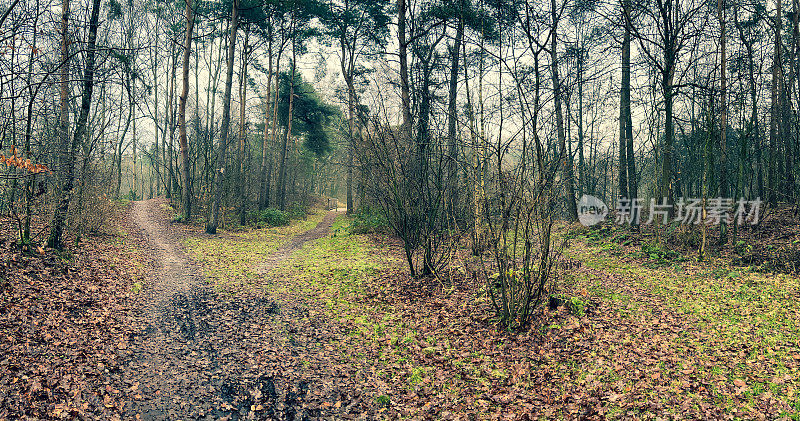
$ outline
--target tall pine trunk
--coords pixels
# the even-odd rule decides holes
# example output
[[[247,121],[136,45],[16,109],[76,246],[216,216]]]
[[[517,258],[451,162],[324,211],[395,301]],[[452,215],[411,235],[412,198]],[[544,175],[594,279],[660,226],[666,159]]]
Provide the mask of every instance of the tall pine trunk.
[[[771,86],[771,114],[768,156],[767,193],[767,200],[771,206],[775,206],[777,202],[777,196],[776,192],[777,184],[777,173],[776,164],[778,152],[778,131],[780,123],[781,105],[778,91],[779,79],[781,76],[781,68],[782,64],[781,55],[781,28],[782,22],[781,13],[782,11],[781,6],[782,0],[778,0],[776,10],[774,44],[774,51]]]
[[[398,33],[399,53],[401,100],[402,124],[402,132],[405,142],[411,139],[411,115],[410,88],[408,70],[408,59],[407,50],[408,44],[406,40],[406,0],[398,0]]]
[[[628,160],[632,158],[627,156],[627,127],[628,121],[627,114],[630,109],[630,72],[631,68],[630,59],[631,37],[630,29],[628,19],[629,19],[628,2],[623,0],[623,16],[625,28],[622,44],[622,58],[621,75],[619,121],[619,174],[618,178],[619,186],[619,197],[626,198],[634,198],[629,190],[628,171]]]
[[[232,83],[233,75],[235,52],[235,45],[239,21],[239,0],[233,0],[228,45],[226,78],[224,95],[223,100],[223,113],[221,125],[221,132],[212,188],[213,192],[213,201],[209,221],[206,226],[206,232],[210,234],[215,234],[220,222],[220,213],[225,167],[226,154],[229,137],[230,113]]]
[[[464,35],[464,20],[463,15],[464,1],[460,0],[459,3],[460,12],[457,18],[456,29],[456,34],[451,52],[451,61],[449,87],[448,110],[448,179],[447,179],[449,210],[451,217],[456,217],[456,213],[458,204],[458,174],[457,170],[458,150],[458,141],[456,133],[457,113],[457,90],[459,63],[459,55]]]
[[[292,50],[292,57],[290,77],[290,85],[287,124],[287,126],[281,149],[278,182],[278,205],[280,210],[285,210],[286,204],[287,165],[287,160],[289,141],[291,137],[292,128],[294,100],[296,64],[296,46],[293,39]]]
[[[344,31],[340,38],[341,52],[340,66],[347,86],[348,128],[348,137],[346,185],[346,203],[347,208],[346,212],[349,216],[354,210],[353,187],[353,173],[354,157],[355,139],[354,135],[355,131],[355,90],[353,78],[354,78],[354,56],[355,52],[348,52],[346,48],[347,42]]]
[[[727,104],[726,45],[726,24],[724,14],[724,0],[718,0],[717,5],[717,11],[720,24],[720,92],[721,96],[720,101],[720,159],[719,164],[720,170],[719,174],[720,178],[719,183],[719,196],[725,198],[729,196],[728,187],[727,160]],[[727,241],[727,220],[722,217],[720,228],[720,243],[724,245]]]
[[[262,147],[262,151],[259,173],[260,178],[258,196],[258,210],[265,210],[268,200],[266,183],[267,181],[267,164],[269,147],[270,131],[271,127],[270,122],[271,99],[273,78],[273,37],[272,26],[269,26],[269,32],[267,52],[268,64],[267,77],[268,75],[267,88],[264,104],[265,108],[264,117],[264,127]]]
[[[182,91],[179,101],[178,123],[180,127],[179,141],[181,153],[183,186],[182,193],[182,198],[184,219],[187,223],[191,218],[191,199],[192,193],[189,164],[187,131],[186,122],[186,107],[189,91],[189,65],[191,54],[191,47],[194,25],[194,12],[192,7],[191,0],[187,0],[185,8],[186,28],[183,56],[183,82]]]
[[[666,45],[664,49],[664,60],[665,64],[661,81],[664,98],[665,117],[664,134],[664,141],[661,153],[662,157],[661,178],[659,188],[659,193],[660,199],[666,199],[667,203],[673,203],[672,174],[672,160],[674,137],[673,105],[674,99],[673,84],[674,80],[674,49],[672,45]]]
[[[246,121],[245,116],[246,112],[247,86],[247,69],[249,53],[249,25],[245,25],[244,44],[242,50],[242,57],[239,92],[240,98],[240,124],[238,137],[239,145],[238,155],[239,157],[239,172],[238,189],[239,211],[239,225],[245,225],[246,220],[247,198],[245,170],[246,152],[246,134],[245,127]]]

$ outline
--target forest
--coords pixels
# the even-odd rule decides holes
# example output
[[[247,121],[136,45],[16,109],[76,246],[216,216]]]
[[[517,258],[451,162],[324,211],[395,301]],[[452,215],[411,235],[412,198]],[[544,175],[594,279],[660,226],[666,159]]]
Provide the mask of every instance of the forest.
[[[0,419],[645,419],[800,419],[800,34],[800,0],[0,0]]]

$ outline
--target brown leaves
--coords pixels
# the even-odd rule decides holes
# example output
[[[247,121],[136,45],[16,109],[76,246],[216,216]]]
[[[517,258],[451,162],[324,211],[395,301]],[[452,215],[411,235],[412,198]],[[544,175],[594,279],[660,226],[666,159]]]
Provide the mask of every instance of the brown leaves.
[[[24,253],[15,248],[0,247],[0,278],[7,282],[0,282],[0,356],[0,414],[0,418],[62,419],[119,417],[124,403],[115,392],[119,392],[113,372],[118,372],[121,359],[117,345],[126,334],[128,327],[125,322],[131,278],[124,270],[119,258],[123,255],[118,248],[89,237],[80,249],[72,250],[71,260],[63,259],[50,250],[38,249],[36,254]]]
[[[0,154],[0,163],[7,165],[5,166],[13,167],[24,170],[32,174],[37,174],[45,172],[52,173],[52,171],[46,166],[42,164],[33,164],[30,159],[24,159],[20,156],[17,156],[17,150],[13,145],[10,149],[10,156],[5,156],[4,154]]]

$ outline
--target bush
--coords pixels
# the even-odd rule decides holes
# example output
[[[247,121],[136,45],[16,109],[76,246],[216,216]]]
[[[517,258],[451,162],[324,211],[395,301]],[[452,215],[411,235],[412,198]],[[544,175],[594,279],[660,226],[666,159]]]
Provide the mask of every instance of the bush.
[[[735,253],[739,255],[740,256],[745,256],[751,254],[753,250],[753,246],[745,242],[745,241],[740,240],[735,243],[734,248]]]
[[[267,227],[284,226],[290,224],[290,218],[287,212],[272,208],[268,208],[262,211],[258,211],[250,212],[248,218],[251,222],[253,224],[260,227]]]
[[[572,315],[579,317],[583,317],[586,313],[586,303],[581,298],[574,296],[569,296],[562,294],[558,294],[549,296],[548,304],[550,309],[554,310],[558,307],[563,305],[569,310]]]
[[[647,257],[660,263],[664,263],[668,261],[677,260],[681,259],[680,253],[673,250],[663,248],[663,247],[658,244],[650,244],[646,243],[642,245],[642,251]]]
[[[389,233],[391,230],[389,226],[388,221],[384,215],[379,210],[368,207],[364,207],[359,210],[353,215],[353,219],[350,228],[350,232],[354,234],[375,233]]]
[[[288,206],[288,210],[283,213],[291,220],[304,219],[307,217],[308,213],[306,207],[298,203],[293,203]],[[288,225],[288,219],[287,223]]]
[[[586,306],[583,300],[578,297],[570,297],[570,299],[567,303],[571,313],[572,314],[578,317],[584,317],[585,313]]]

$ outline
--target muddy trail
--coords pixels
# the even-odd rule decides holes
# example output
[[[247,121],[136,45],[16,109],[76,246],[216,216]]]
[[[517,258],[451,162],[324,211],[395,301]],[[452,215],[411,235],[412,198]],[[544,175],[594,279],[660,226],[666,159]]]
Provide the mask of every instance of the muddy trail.
[[[307,408],[304,399],[312,384],[291,374],[292,367],[287,356],[297,352],[286,347],[283,332],[294,329],[295,320],[303,310],[264,297],[241,294],[234,296],[218,293],[203,280],[199,270],[181,249],[182,234],[170,224],[163,201],[155,199],[132,203],[131,220],[141,231],[151,255],[153,266],[137,301],[138,310],[131,323],[133,332],[129,340],[129,357],[123,374],[125,392],[130,399],[124,417],[153,420],[200,419],[313,419],[320,415],[318,410]],[[263,265],[265,269],[285,260],[305,242],[321,237],[326,234],[336,214],[331,212],[319,226],[295,237]]]

